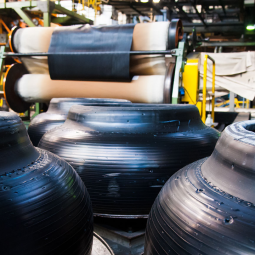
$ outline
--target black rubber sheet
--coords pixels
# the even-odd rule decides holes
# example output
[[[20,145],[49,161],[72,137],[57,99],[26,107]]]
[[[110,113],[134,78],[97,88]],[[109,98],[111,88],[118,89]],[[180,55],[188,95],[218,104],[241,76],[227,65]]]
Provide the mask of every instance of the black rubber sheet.
[[[114,54],[114,52],[129,52],[131,49],[134,25],[135,24],[128,24],[126,25],[104,26],[90,26],[86,25],[78,26],[73,26],[54,30],[48,52],[52,54],[48,58],[50,77],[54,80],[80,80],[113,81],[129,81],[131,80],[129,69],[130,56],[128,53]],[[97,54],[92,52],[113,52],[109,54]],[[81,52],[91,52],[91,54],[81,54]],[[64,52],[68,52],[68,54],[60,54]]]

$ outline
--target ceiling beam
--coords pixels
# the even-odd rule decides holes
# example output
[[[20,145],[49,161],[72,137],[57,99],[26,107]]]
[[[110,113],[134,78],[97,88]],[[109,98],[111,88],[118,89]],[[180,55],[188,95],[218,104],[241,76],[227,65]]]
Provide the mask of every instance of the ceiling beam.
[[[146,15],[137,9],[131,4],[129,5],[131,9],[132,9],[140,15],[143,16],[148,16]]]
[[[222,9],[224,13],[224,15],[226,15],[225,4],[224,6],[223,0],[219,0],[220,4],[222,7]]]
[[[203,25],[204,24],[198,23],[192,23],[194,24],[189,23],[185,23],[183,24],[184,30],[184,32],[192,32],[193,27],[196,27],[196,31],[199,33],[200,32],[208,33],[209,32],[226,32],[235,34],[238,33],[243,33],[244,28],[244,24],[241,22],[221,22],[217,23],[211,23],[209,26],[209,23],[206,29]]]
[[[161,8],[159,8],[154,4],[151,2],[150,3],[151,8],[153,8],[153,9],[157,14],[162,15],[162,13],[160,9]]]
[[[185,16],[186,20],[187,20],[192,23],[192,20],[188,15],[182,8],[184,7],[180,6],[178,2],[175,2],[176,6],[179,10],[180,14],[183,14]]]
[[[207,27],[207,25],[204,20],[202,16],[198,11],[196,7],[196,3],[191,0],[190,1],[191,3],[196,12],[196,13],[198,16],[200,20],[201,20],[205,27]]]
[[[240,2],[241,4],[243,0],[224,0],[224,5],[240,6]],[[218,1],[212,0],[208,1],[202,1],[202,3],[200,3],[204,6],[219,6]],[[186,6],[190,6],[193,4],[189,1],[184,1],[186,2],[179,2],[178,1],[179,5]]]

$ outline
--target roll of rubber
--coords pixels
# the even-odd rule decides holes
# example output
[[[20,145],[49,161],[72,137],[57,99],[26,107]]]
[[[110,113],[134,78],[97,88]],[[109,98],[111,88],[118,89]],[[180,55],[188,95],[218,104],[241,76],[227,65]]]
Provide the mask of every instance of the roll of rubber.
[[[69,164],[55,155],[47,151],[33,147],[28,137],[25,126],[19,117],[14,113],[4,112],[0,112],[0,160],[1,164],[0,173],[0,201],[1,205],[0,210],[0,221],[2,234],[0,240],[1,250],[1,254],[52,255],[68,254],[77,255],[90,255],[92,247],[93,233],[93,217],[90,199],[87,191],[83,183],[77,174]]]
[[[56,154],[69,162],[79,174],[87,187],[92,201],[94,215],[106,217],[134,218],[139,217],[148,217],[151,206],[161,188],[171,175],[187,164],[203,157],[211,154],[219,136],[219,132],[211,128],[206,127],[202,122],[197,108],[192,105],[171,105],[127,104],[122,107],[100,107],[72,106],[69,112],[68,117],[64,124],[46,133],[40,141],[39,146]]]
[[[163,22],[141,23],[136,24],[134,28],[131,51],[160,50],[164,50],[176,48],[178,45],[178,41],[181,39],[183,31],[181,21],[177,20],[173,20],[170,22]],[[15,52],[25,53],[28,52],[48,52],[50,41],[54,28],[35,27],[37,28],[29,28],[15,29],[10,38],[10,44]],[[166,67],[164,55],[142,55],[140,56],[130,56],[130,71],[131,75],[164,75]],[[21,58],[23,63],[31,74],[49,74],[48,62],[47,57],[33,57],[31,58]],[[63,29],[63,27],[59,27],[58,30]],[[172,44],[172,48],[168,47]],[[17,29],[17,35],[15,34]]]
[[[17,83],[17,93],[25,102],[48,102],[53,98],[77,97],[90,98],[114,98],[118,99],[120,98],[130,100],[131,102],[146,103],[163,103],[165,95],[170,93],[170,89],[168,89],[172,80],[166,79],[164,75],[142,76],[135,76],[130,83],[124,82],[104,82],[82,81],[54,81],[50,79],[49,75],[34,75],[30,74],[28,75],[24,75]]]
[[[4,96],[7,103],[10,108],[14,111],[19,113],[24,112],[29,109],[29,108],[31,104],[23,100],[17,93],[17,83],[20,78],[24,76],[23,75],[28,73],[27,70],[23,64],[13,64],[7,69],[3,82],[3,86]]]
[[[158,254],[162,255],[167,254],[206,254],[210,255],[229,254],[237,255],[246,254],[255,254],[255,243],[254,239],[255,227],[255,166],[254,162],[255,146],[255,121],[247,121],[233,124],[227,127],[222,134],[212,154],[209,158],[202,159],[185,167],[172,176],[168,182],[164,185],[153,206],[147,223],[145,247],[145,255]]]
[[[73,26],[59,29],[55,28],[51,38],[50,46],[48,52],[54,55],[49,55],[48,60],[50,76],[52,80],[71,80],[122,81],[130,81],[131,77],[129,72],[130,60],[130,53],[125,53],[115,54],[115,52],[129,52],[131,49],[133,34],[134,24],[127,24],[125,25],[101,26],[89,26],[85,25]],[[53,53],[60,53],[62,52],[68,52],[74,54],[62,55]],[[94,54],[97,52],[113,52],[108,54]],[[81,52],[91,52],[91,54],[78,54]]]
[[[64,123],[67,117],[68,112],[71,106],[75,105],[98,106],[118,106],[127,103],[132,103],[128,100],[112,99],[107,99],[85,98],[53,98],[50,102],[50,104],[47,112],[40,114],[33,118],[29,125],[28,130],[29,137],[32,142],[34,146],[37,146],[42,136],[48,131]]]

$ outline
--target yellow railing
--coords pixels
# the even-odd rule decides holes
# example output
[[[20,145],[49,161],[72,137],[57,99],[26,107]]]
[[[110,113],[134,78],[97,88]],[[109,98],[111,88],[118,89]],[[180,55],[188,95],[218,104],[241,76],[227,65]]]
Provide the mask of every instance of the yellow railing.
[[[247,109],[251,108],[249,106],[250,101],[247,99],[244,101],[240,101],[236,98],[234,98],[234,104],[235,108],[244,108],[242,107],[245,103]],[[231,100],[227,100],[223,102],[221,102],[215,105],[215,107],[229,107],[230,101]]]
[[[209,59],[213,62],[212,77],[212,107],[211,116],[214,123],[214,115],[215,97],[215,60],[208,55],[205,55],[204,58],[204,67],[203,84],[203,96],[202,113],[202,120],[205,124],[206,118],[206,97],[207,93],[206,92],[207,74],[207,59]]]

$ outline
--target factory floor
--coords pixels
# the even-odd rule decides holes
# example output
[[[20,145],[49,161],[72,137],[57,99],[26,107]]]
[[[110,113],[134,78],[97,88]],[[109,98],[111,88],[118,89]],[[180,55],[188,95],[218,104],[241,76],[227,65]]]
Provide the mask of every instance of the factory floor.
[[[144,251],[145,231],[147,219],[122,219],[106,218],[94,217],[94,231],[100,235],[106,241],[113,251],[115,255],[141,255]]]

